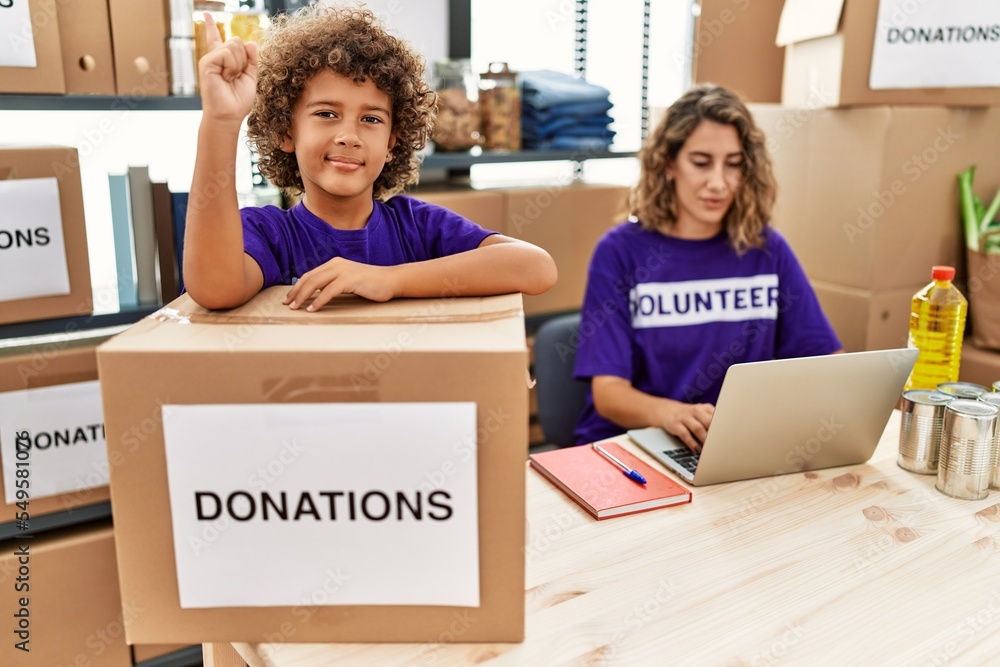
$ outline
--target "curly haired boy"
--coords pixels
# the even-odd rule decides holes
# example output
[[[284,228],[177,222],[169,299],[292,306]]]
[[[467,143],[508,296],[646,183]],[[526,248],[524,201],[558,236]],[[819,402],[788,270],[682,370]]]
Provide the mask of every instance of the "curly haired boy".
[[[206,20],[210,51],[198,63],[203,112],[187,219],[183,270],[187,291],[201,306],[227,309],[244,303],[266,286],[292,284],[284,301],[292,308],[318,309],[338,294],[351,293],[379,302],[398,297],[476,296],[514,292],[540,294],[553,286],[557,275],[553,259],[541,248],[488,231],[451,211],[397,194],[418,179],[419,152],[432,132],[436,96],[423,81],[423,61],[406,43],[388,33],[369,10],[315,5],[277,19],[261,49],[234,36],[223,44],[213,21]],[[282,189],[303,195],[301,202],[288,210],[270,206],[239,209],[234,182],[235,155],[241,124],[249,112],[248,134],[259,150],[261,173]]]

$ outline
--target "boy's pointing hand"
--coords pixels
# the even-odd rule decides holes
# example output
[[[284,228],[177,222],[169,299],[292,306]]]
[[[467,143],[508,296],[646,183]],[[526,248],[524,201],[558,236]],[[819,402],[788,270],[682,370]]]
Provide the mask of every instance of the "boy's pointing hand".
[[[213,119],[234,121],[241,123],[250,111],[255,97],[258,66],[258,46],[252,42],[244,43],[240,37],[232,37],[224,43],[214,20],[207,12],[204,16],[208,51],[199,62],[199,85],[204,115]]]

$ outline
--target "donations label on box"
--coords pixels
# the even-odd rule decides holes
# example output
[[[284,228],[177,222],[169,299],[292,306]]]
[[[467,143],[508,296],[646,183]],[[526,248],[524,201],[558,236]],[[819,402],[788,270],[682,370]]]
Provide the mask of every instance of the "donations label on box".
[[[41,178],[0,180],[0,301],[70,294],[69,272],[64,240],[58,181],[53,177]]]
[[[11,504],[24,499],[17,496],[18,489],[27,491],[27,499],[32,500],[107,485],[109,480],[101,396],[98,380],[0,393],[0,455],[2,459],[5,502]]]
[[[7,0],[0,2],[0,67],[24,67],[33,68],[37,67],[34,38],[28,0]]]
[[[880,0],[869,84],[872,89],[1000,87],[1000,37],[1000,4],[994,0],[965,0],[961,2],[901,0]]]
[[[472,402],[432,402],[424,403],[344,403],[212,405],[164,405],[162,409],[165,449],[180,603],[182,608],[291,606],[310,602],[321,589],[328,605],[446,605],[478,607],[480,603],[477,456],[477,407]]]

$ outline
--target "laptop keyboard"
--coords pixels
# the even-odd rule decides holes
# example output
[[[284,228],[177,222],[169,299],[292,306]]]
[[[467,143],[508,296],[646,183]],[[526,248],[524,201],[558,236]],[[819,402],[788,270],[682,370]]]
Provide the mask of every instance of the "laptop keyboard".
[[[695,472],[699,458],[697,454],[688,449],[674,449],[664,450],[664,453],[676,462],[683,468],[692,474]]]

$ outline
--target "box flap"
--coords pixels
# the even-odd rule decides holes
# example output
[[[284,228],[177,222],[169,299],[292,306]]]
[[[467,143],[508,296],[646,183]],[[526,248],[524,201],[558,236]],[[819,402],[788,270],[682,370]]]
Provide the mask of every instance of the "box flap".
[[[264,290],[244,305],[228,310],[208,310],[197,304],[189,295],[185,294],[150,316],[154,319],[187,321],[197,323],[248,324],[363,324],[483,322],[519,316],[523,313],[520,293],[486,297],[477,297],[422,299],[398,299],[379,304],[353,295],[338,296],[317,312],[291,309],[282,303],[289,286],[274,286]]]
[[[793,43],[837,34],[845,0],[786,0],[779,23],[776,44],[781,47]]]

